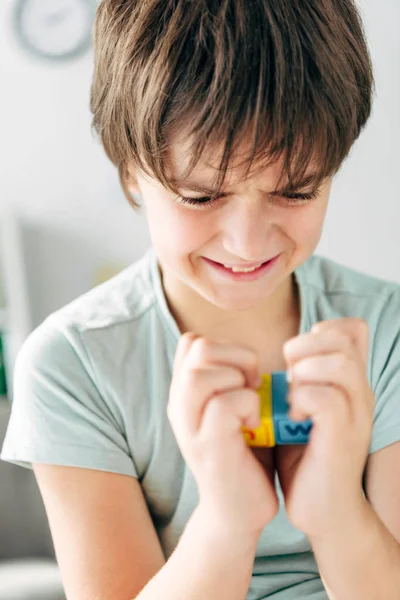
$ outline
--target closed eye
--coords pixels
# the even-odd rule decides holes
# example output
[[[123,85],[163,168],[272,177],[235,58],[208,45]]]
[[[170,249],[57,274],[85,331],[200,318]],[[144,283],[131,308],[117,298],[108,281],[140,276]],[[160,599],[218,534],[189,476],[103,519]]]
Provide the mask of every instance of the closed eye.
[[[279,197],[284,199],[290,205],[302,205],[307,204],[318,196],[319,191],[317,190],[307,193],[292,193],[284,195]],[[179,202],[183,204],[187,204],[192,205],[199,207],[207,206],[208,207],[214,205],[224,195],[216,196],[215,197],[207,196],[195,198],[189,197],[179,197]]]

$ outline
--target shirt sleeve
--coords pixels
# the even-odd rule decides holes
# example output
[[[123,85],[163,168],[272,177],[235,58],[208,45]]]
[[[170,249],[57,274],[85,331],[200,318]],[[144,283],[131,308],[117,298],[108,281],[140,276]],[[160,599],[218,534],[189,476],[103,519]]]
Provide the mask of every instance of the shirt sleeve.
[[[113,472],[137,477],[137,470],[130,452],[124,432],[99,389],[97,374],[78,331],[49,317],[27,338],[17,357],[14,373],[13,404],[0,459],[32,469],[32,463],[40,463],[87,468]]]
[[[369,453],[373,453],[400,440],[400,288],[396,288],[386,302],[380,315],[375,334],[372,357],[372,378],[375,397],[375,408],[372,440]]]

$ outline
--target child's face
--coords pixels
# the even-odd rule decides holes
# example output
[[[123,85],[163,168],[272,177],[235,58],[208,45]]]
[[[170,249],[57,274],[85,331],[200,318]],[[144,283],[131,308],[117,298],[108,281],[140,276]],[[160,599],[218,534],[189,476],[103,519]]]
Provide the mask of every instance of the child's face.
[[[315,198],[308,203],[290,204],[291,200],[281,196],[273,197],[269,192],[275,188],[279,175],[279,166],[275,165],[241,182],[239,172],[235,169],[235,178],[229,176],[222,192],[226,195],[219,198],[211,205],[195,206],[180,203],[178,198],[154,179],[141,175],[137,175],[137,185],[130,188],[141,194],[146,212],[152,241],[164,273],[168,278],[169,291],[173,285],[175,295],[193,290],[214,305],[227,310],[247,310],[261,306],[287,279],[298,265],[302,264],[314,251],[320,239],[331,187],[331,179],[326,181]],[[230,266],[264,262],[279,255],[272,269],[253,281],[238,281],[236,277],[213,266],[206,259]],[[204,165],[195,168],[190,180],[210,186],[215,173],[214,168]],[[183,171],[183,147],[179,152],[175,150],[172,155],[172,174],[177,178]],[[196,191],[187,184],[178,188],[182,196],[193,198],[202,198],[211,195]],[[308,187],[297,191],[304,193],[311,192],[312,188]]]

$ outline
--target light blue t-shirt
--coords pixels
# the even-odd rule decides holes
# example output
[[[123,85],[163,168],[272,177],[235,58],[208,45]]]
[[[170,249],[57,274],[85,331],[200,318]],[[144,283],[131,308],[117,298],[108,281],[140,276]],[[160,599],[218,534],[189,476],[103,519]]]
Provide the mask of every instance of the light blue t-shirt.
[[[174,356],[180,332],[167,306],[154,250],[150,249],[141,259],[110,280],[81,296],[65,307],[49,316],[26,340],[17,359],[14,378],[14,398],[11,417],[1,455],[1,459],[31,468],[33,462],[89,468],[129,475],[139,480],[166,558],[171,555],[188,520],[198,502],[197,485],[180,452],[166,413]],[[368,276],[342,266],[328,259],[314,255],[295,271],[301,299],[301,333],[308,332],[314,323],[324,320],[351,316],[363,318],[368,322],[370,331],[369,380],[376,397],[376,404],[371,453],[400,440],[400,285]],[[277,488],[281,504],[279,514],[263,531],[258,544],[247,600],[328,600],[306,535],[289,524],[286,515],[278,479]]]

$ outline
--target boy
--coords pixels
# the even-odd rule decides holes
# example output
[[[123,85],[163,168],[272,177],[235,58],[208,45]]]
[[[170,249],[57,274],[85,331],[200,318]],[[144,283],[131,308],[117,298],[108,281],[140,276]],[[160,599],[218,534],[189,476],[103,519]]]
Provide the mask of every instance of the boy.
[[[364,275],[313,254],[322,232],[332,179],[370,116],[373,77],[360,19],[352,0],[196,0],[103,0],[95,23],[95,67],[91,100],[93,122],[130,202],[141,197],[148,219],[153,247],[137,264],[50,316],[27,340],[18,358],[13,411],[1,458],[33,468],[45,501],[68,599],[137,599],[246,600],[398,599],[400,587],[399,478],[393,476],[400,466],[400,336],[397,328],[400,286]],[[291,384],[290,402],[292,419],[313,418],[312,434],[308,446],[250,449],[244,442],[241,426],[255,427],[259,418],[258,388],[261,374],[287,369]]]

